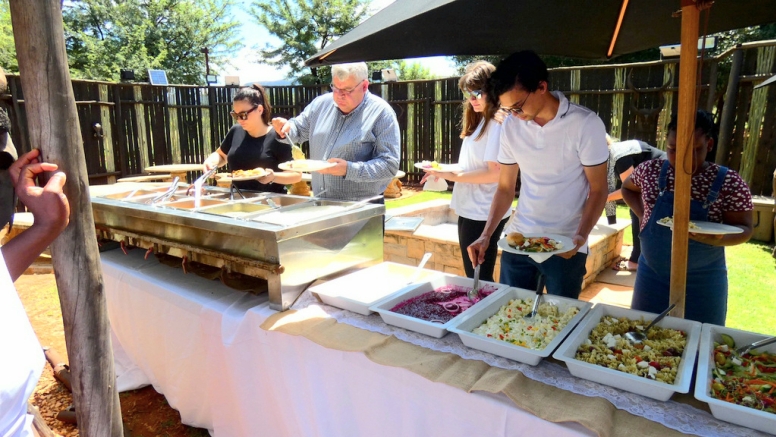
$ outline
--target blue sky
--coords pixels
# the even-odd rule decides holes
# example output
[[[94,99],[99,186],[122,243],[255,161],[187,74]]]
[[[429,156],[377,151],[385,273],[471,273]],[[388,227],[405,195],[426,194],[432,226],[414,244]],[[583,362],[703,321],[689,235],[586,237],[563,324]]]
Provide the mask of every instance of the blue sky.
[[[238,75],[241,83],[257,81],[266,82],[281,80],[285,78],[287,71],[277,69],[273,67],[256,63],[255,61],[258,57],[258,49],[263,47],[268,42],[274,46],[278,45],[281,41],[268,33],[265,28],[257,24],[247,11],[250,7],[252,0],[241,0],[232,12],[233,16],[243,24],[240,33],[243,39],[244,47],[232,61],[233,66],[224,66],[218,70],[222,72],[219,82],[223,83],[223,75]],[[447,57],[414,58],[411,62],[418,62],[431,69],[431,72],[439,76],[455,76],[455,69],[452,61]],[[373,10],[377,12],[395,0],[372,0],[371,5]]]

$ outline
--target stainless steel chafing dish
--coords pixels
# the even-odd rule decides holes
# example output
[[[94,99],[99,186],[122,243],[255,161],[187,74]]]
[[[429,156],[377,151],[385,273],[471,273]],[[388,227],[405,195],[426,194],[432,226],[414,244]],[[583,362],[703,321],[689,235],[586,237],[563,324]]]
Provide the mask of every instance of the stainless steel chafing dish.
[[[131,189],[116,187],[112,193],[92,195],[92,202],[98,237],[116,241],[227,270],[266,279],[271,307],[278,310],[286,310],[310,283],[317,279],[344,270],[368,265],[383,261],[382,233],[384,206],[266,193],[245,193],[245,199],[233,200],[229,190],[211,187],[198,201],[183,190],[177,191],[164,202],[153,204],[149,201],[165,191],[166,187]]]

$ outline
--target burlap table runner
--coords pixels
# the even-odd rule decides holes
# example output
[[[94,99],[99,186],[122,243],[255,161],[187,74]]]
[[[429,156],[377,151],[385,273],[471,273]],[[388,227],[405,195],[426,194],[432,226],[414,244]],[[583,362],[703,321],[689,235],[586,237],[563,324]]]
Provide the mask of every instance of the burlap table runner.
[[[576,422],[604,437],[632,435],[649,436],[680,436],[685,435],[660,424],[615,408],[608,400],[575,394],[528,378],[518,371],[495,368],[483,362],[463,359],[453,354],[435,351],[411,344],[395,338],[337,322],[331,318],[306,315],[302,312],[291,310],[270,316],[260,327],[265,330],[282,332],[289,335],[302,336],[324,347],[341,351],[360,352],[376,363],[406,369],[435,382],[440,382],[470,392],[479,390],[494,393],[503,393],[522,409],[550,422]],[[687,395],[678,400],[704,406]]]

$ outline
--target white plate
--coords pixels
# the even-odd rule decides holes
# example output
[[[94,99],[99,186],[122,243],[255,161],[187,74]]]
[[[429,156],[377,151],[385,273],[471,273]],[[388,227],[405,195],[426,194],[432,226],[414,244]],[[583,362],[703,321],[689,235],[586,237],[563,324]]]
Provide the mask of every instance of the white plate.
[[[457,164],[437,164],[440,166],[437,169],[425,166],[421,163],[415,163],[413,167],[423,170],[441,172],[461,172],[462,168]]]
[[[489,301],[498,291],[508,287],[505,285],[484,281],[480,281],[480,287],[487,285],[496,289],[491,295],[473,305],[465,311],[443,324],[428,321],[394,312],[390,310],[401,302],[447,285],[455,285],[472,288],[473,280],[465,277],[441,275],[422,283],[410,285],[392,294],[372,305],[369,309],[380,314],[383,321],[387,324],[410,330],[434,337],[440,338],[448,333],[447,327],[458,321],[456,319]]]
[[[698,227],[689,229],[689,233],[720,235],[742,233],[744,229],[734,226],[713,222],[690,220]],[[669,227],[673,232],[673,222],[666,224],[657,221],[658,224],[662,226]]]
[[[695,398],[708,404],[712,414],[715,418],[768,433],[773,433],[776,428],[776,414],[766,412],[716,399],[710,395],[714,357],[714,340],[721,344],[721,334],[731,335],[738,347],[769,337],[765,335],[709,324],[703,324],[699,351],[698,368],[695,385]],[[756,350],[776,353],[776,344],[772,344]]]
[[[532,255],[553,254],[557,254],[567,252],[571,250],[575,247],[571,238],[556,234],[549,234],[532,233],[528,234],[523,234],[525,238],[547,237],[557,241],[563,245],[561,249],[548,252],[527,252],[513,247],[508,244],[506,240],[506,237],[499,240],[497,244],[504,251],[522,255]]]
[[[683,330],[687,335],[687,343],[681,358],[674,384],[669,384],[630,374],[598,365],[581,361],[575,358],[578,347],[588,338],[590,333],[606,314],[615,317],[625,317],[631,320],[638,320],[643,317],[647,322],[653,319],[658,315],[652,313],[617,307],[598,303],[566,339],[553,355],[554,358],[565,362],[572,375],[641,395],[657,400],[666,401],[675,393],[688,393],[691,383],[701,329],[701,323],[669,316],[660,321],[657,326],[665,328]]]
[[[464,344],[472,348],[531,365],[537,365],[542,359],[547,357],[560,345],[563,340],[583,318],[592,306],[592,303],[546,294],[542,298],[542,302],[554,303],[561,313],[566,311],[571,307],[575,307],[580,310],[543,350],[537,350],[519,346],[500,340],[479,335],[472,332],[491,316],[499,312],[500,308],[515,299],[533,300],[537,294],[533,291],[517,288],[508,288],[498,292],[488,304],[467,311],[459,321],[449,327],[449,331],[458,334]]]
[[[334,167],[337,163],[331,163],[327,161],[319,160],[311,160],[305,159],[303,160],[294,160],[279,164],[278,167],[283,170],[301,172],[308,172],[317,171],[328,168]]]
[[[327,304],[364,315],[368,315],[373,312],[369,310],[370,306],[389,295],[407,286],[415,273],[416,267],[390,262],[384,262],[342,276],[310,288],[310,291],[322,301]],[[417,281],[424,282],[437,275],[444,275],[437,271],[422,269]]]

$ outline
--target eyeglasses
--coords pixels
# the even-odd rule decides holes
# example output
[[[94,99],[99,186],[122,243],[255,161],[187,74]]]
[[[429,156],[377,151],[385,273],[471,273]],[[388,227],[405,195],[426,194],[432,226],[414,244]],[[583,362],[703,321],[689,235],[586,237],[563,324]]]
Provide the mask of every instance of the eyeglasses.
[[[475,99],[479,99],[483,96],[483,91],[481,90],[464,90],[463,93],[464,98],[467,100],[474,98]]]
[[[349,89],[341,89],[337,87],[332,83],[330,86],[332,92],[341,95],[349,95],[359,88],[361,84],[355,86]]]
[[[258,105],[255,105],[249,110],[241,112],[230,111],[229,115],[230,114],[234,120],[238,120],[245,121],[248,119],[250,113],[254,111],[258,108]]]
[[[499,109],[505,112],[510,113],[515,115],[519,115],[523,113],[523,109],[522,108],[532,93],[528,93],[523,101],[519,103],[514,104],[509,107],[505,107],[503,106]]]

